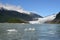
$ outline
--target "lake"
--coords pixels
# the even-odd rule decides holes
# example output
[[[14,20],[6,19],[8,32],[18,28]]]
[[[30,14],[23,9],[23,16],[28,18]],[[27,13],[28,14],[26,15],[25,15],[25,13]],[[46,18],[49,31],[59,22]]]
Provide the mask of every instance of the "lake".
[[[0,40],[60,40],[60,24],[26,24],[12,23],[0,23]]]

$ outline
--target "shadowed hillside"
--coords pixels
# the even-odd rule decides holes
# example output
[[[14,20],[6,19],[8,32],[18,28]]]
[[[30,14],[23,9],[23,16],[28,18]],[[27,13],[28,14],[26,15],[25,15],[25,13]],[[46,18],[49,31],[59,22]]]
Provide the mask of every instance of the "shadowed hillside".
[[[11,10],[7,10],[2,8],[0,10],[0,22],[2,23],[7,22],[11,23],[9,22],[14,23],[25,23],[29,21],[36,20],[34,18],[42,17],[36,14],[32,14],[22,13],[15,11]]]
[[[60,11],[58,14],[57,12],[56,18],[53,20],[47,23],[57,24],[60,24]]]

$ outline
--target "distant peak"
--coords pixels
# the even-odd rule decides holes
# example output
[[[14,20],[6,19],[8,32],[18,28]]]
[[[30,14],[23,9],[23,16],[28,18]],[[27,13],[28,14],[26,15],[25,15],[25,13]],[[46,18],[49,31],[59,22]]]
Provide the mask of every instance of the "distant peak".
[[[22,8],[20,7],[22,6],[17,6],[6,4],[7,5],[0,4],[0,9],[3,9],[1,8],[8,10],[19,11],[17,12],[23,13],[30,14],[30,12],[26,11]]]

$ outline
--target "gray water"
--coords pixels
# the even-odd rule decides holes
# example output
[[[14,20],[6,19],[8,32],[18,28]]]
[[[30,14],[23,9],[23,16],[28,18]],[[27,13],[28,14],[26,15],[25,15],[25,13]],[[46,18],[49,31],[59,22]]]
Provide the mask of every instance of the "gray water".
[[[60,25],[58,24],[26,24],[12,23],[0,23],[0,40],[60,40]],[[11,30],[15,30],[16,31],[11,31]],[[9,30],[10,30],[10,31],[9,32]]]

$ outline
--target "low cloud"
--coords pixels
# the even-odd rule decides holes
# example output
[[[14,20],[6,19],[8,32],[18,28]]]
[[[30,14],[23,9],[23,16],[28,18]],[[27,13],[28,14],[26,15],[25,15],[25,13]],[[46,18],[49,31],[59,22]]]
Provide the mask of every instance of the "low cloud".
[[[7,4],[3,5],[5,4],[0,3],[0,9],[3,8],[8,10],[12,10],[17,11],[21,13],[31,14],[29,13],[31,12],[26,11],[20,6],[11,5]]]

